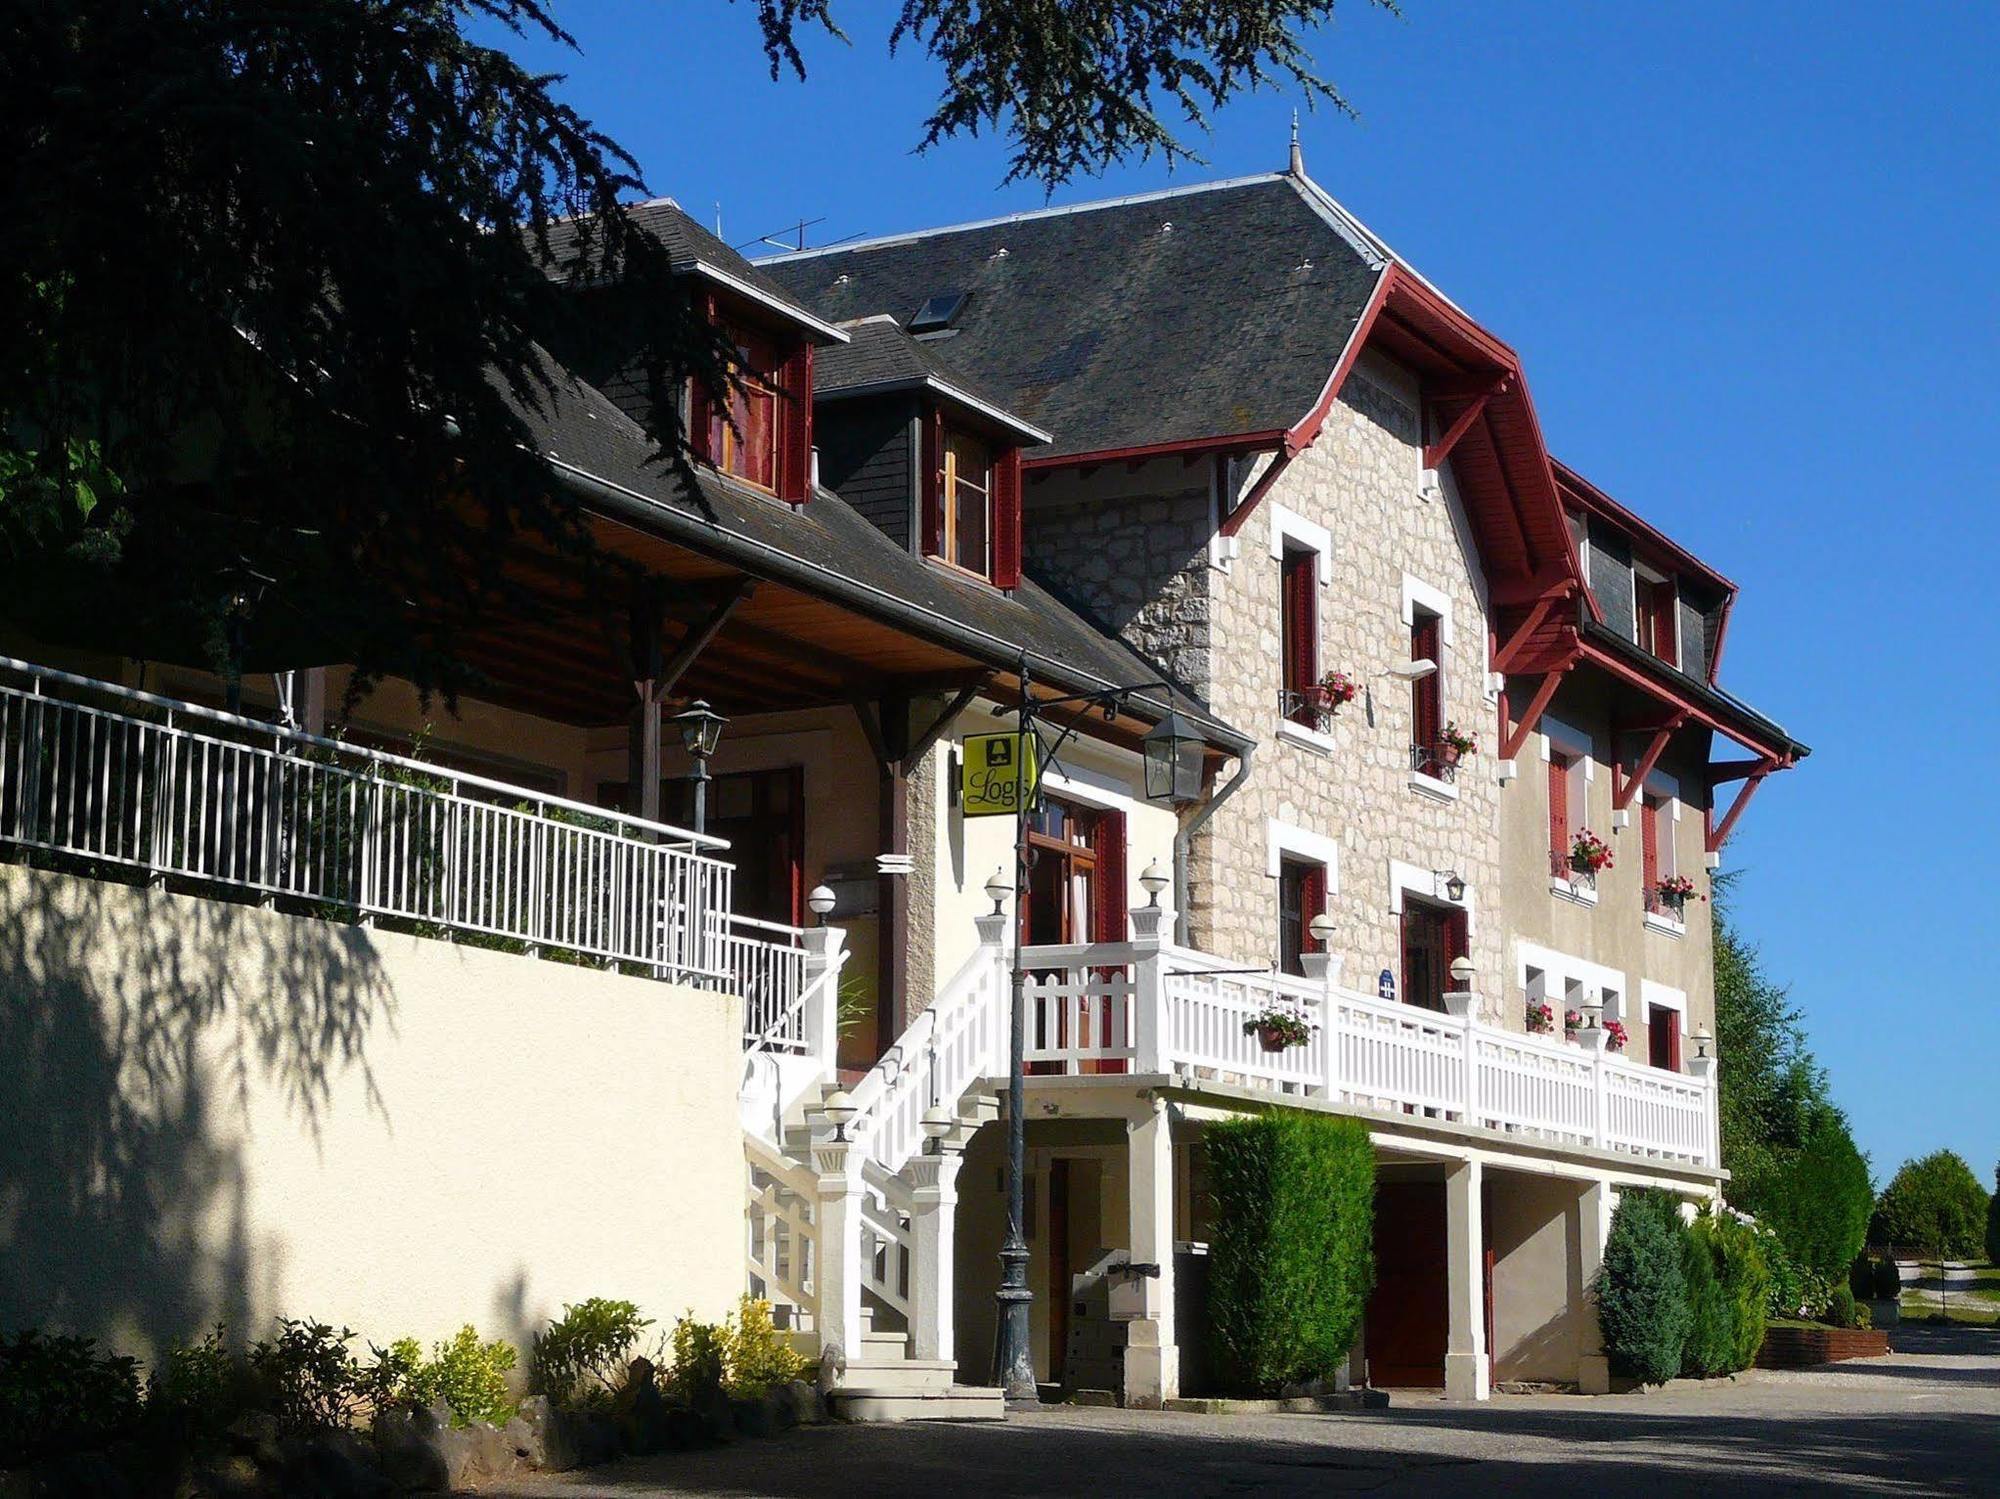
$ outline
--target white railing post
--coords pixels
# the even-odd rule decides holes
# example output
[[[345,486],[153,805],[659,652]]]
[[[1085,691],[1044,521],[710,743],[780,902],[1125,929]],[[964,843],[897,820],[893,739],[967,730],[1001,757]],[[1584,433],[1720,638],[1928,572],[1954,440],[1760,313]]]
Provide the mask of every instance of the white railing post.
[[[1702,1154],[1703,1163],[1713,1168],[1720,1166],[1719,1115],[1719,1082],[1716,1059],[1712,1056],[1691,1058],[1687,1064],[1689,1074],[1700,1082],[1704,1092],[1703,1109],[1705,1136]]]
[[[963,1160],[960,1143],[949,1135],[929,1142],[926,1151],[913,1158],[903,1173],[912,1188],[913,1267],[910,1326],[915,1359],[951,1362],[955,1357],[953,1333],[954,1316],[956,1180]]]
[[[862,1243],[864,1152],[856,1140],[829,1135],[813,1142],[818,1208],[818,1257],[815,1271],[823,1381],[834,1385],[859,1353],[861,1332],[861,1290],[865,1272]],[[816,1116],[820,1128],[825,1124],[824,1116]]]
[[[820,1064],[824,1074],[831,1075],[837,1054],[839,1034],[837,973],[841,966],[845,936],[844,929],[824,926],[806,929],[801,935],[803,991],[808,997],[802,1019],[802,1037],[807,1055]]]
[[[1004,912],[990,912],[973,918],[981,950],[990,961],[992,981],[1003,991],[1008,987],[1008,947],[1009,916]],[[988,1007],[987,1022],[981,1033],[981,1064],[975,1069],[977,1073],[992,1074],[1005,1071],[1008,1064],[1006,1054],[1010,1020],[1004,1000],[999,1007]]]
[[[1453,990],[1444,992],[1442,997],[1447,1013],[1462,1022],[1462,1051],[1464,1075],[1463,1079],[1461,1123],[1472,1126],[1478,1122],[1479,1097],[1477,1045],[1476,994],[1469,990]]]
[[[1320,1029],[1323,1052],[1323,1068],[1321,1078],[1323,1097],[1330,1101],[1338,1101],[1344,1083],[1341,1074],[1341,1037],[1338,1023],[1340,1009],[1333,993],[1336,973],[1334,956],[1325,949],[1300,954],[1300,963],[1305,978],[1320,988]]]
[[[1593,1126],[1591,1143],[1599,1149],[1609,1149],[1609,1105],[1606,1062],[1608,1035],[1601,1025],[1587,1025],[1578,1029],[1575,1034],[1590,1058],[1593,1099]]]
[[[1130,914],[1134,949],[1130,1021],[1133,1049],[1133,1072],[1142,1075],[1167,1073],[1170,1069],[1169,1045],[1170,1031],[1161,927],[1168,912],[1156,904],[1132,908]]]

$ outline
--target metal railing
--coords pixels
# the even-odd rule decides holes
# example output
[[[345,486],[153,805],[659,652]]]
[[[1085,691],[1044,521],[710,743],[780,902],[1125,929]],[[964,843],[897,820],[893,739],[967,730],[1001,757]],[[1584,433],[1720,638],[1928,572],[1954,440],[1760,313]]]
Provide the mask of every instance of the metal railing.
[[[733,870],[718,856],[724,841],[426,763],[0,657],[0,843],[96,871],[120,870],[273,901],[281,899],[334,919],[387,920],[534,953],[561,953],[679,981],[721,982],[734,976],[728,922]]]
[[[805,985],[805,932],[799,928],[738,915],[729,916],[721,940],[724,962],[730,977],[728,987],[743,998],[745,1046],[785,1052],[803,1052],[807,1046],[806,1023],[800,1001]]]
[[[1574,890],[1595,892],[1598,884],[1597,871],[1577,868],[1570,853],[1565,850],[1550,849],[1551,877],[1564,881]]]
[[[1425,775],[1444,782],[1455,782],[1458,771],[1458,762],[1456,758],[1447,759],[1446,746],[1439,745],[1411,745],[1410,750],[1410,769],[1412,773]]]

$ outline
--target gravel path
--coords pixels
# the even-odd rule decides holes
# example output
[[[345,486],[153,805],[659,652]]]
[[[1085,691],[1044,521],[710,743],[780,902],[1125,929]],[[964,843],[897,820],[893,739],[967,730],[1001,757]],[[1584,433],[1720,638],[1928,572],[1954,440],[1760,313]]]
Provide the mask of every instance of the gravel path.
[[[1679,1383],[1648,1393],[1613,1397],[1503,1396],[1476,1407],[1419,1395],[1398,1396],[1388,1412],[1332,1416],[1210,1417],[1053,1407],[992,1424],[823,1427],[712,1451],[632,1461],[585,1473],[516,1480],[491,1491],[540,1499],[663,1499],[667,1496],[866,1496],[871,1499],[982,1499],[992,1496],[1138,1493],[1149,1499],[1352,1492],[1386,1495],[1645,1495],[1884,1494],[2000,1495],[2000,1331],[1914,1327],[1895,1332],[1897,1352],[1886,1358],[1791,1373],[1753,1372],[1728,1382]]]

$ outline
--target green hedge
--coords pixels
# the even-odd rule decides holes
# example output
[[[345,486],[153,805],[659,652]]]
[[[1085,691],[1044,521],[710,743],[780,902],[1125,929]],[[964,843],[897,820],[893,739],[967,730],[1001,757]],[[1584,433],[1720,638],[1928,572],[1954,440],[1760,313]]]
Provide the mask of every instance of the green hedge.
[[[1779,1236],[1790,1262],[1829,1284],[1842,1278],[1867,1237],[1874,1199],[1867,1161],[1856,1146],[1844,1117],[1830,1106],[1812,1110],[1804,1135],[1796,1146],[1773,1151],[1767,1166],[1732,1190],[1731,1199]]]
[[[1374,1153],[1365,1128],[1357,1121],[1280,1108],[1250,1119],[1212,1124],[1205,1135],[1215,1223],[1210,1252],[1209,1333],[1214,1367],[1234,1390],[1272,1394],[1288,1384],[1331,1379],[1349,1356],[1373,1282]]]
[[[1659,1383],[1679,1375],[1692,1318],[1686,1284],[1684,1240],[1687,1233],[1676,1198],[1653,1191],[1629,1191],[1619,1197],[1595,1288],[1603,1347],[1614,1374],[1646,1383]]]

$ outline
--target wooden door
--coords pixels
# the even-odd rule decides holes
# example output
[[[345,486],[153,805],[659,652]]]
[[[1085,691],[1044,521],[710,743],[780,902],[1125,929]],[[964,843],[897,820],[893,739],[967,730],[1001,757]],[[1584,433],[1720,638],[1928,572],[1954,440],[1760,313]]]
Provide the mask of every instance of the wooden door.
[[[1654,1067],[1679,1072],[1681,1068],[1679,1013],[1672,1008],[1656,1005],[1649,1008],[1648,1029],[1649,1063]]]
[[[1451,987],[1450,965],[1466,952],[1465,915],[1461,910],[1434,905],[1407,896],[1402,924],[1403,966],[1401,996],[1404,1002],[1435,1011],[1444,1010],[1443,994]]]
[[[1366,1312],[1364,1344],[1372,1382],[1380,1387],[1442,1387],[1448,1335],[1446,1209],[1443,1183],[1378,1183],[1376,1194],[1374,1242],[1377,1278]]]

